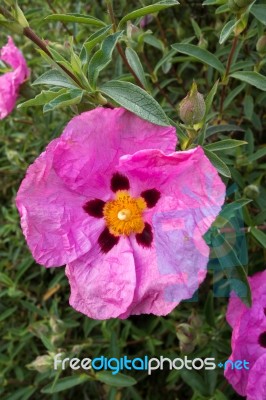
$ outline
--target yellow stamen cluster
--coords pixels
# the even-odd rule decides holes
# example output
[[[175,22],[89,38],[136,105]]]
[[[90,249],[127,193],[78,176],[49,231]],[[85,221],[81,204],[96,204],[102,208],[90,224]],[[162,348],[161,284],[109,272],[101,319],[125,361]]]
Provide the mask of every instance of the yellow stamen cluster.
[[[115,199],[107,202],[106,203],[103,210],[103,213],[106,224],[109,229],[110,233],[116,236],[125,235],[129,235],[132,233],[142,233],[145,226],[142,216],[143,211],[146,209],[147,205],[144,199],[140,197],[138,198],[133,198],[129,195],[127,191],[117,191]]]

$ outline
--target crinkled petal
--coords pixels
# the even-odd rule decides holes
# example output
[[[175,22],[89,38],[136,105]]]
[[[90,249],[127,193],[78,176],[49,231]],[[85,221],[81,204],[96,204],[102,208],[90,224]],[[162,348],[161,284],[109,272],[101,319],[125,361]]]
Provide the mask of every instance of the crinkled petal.
[[[91,217],[83,210],[83,206],[87,200],[87,198],[77,194],[69,189],[56,174],[53,165],[53,157],[56,146],[58,145],[59,138],[50,143],[45,152],[44,151],[28,169],[27,174],[21,185],[17,195],[16,202],[21,218],[21,225],[29,247],[33,255],[37,262],[48,267],[61,265],[74,260],[89,251],[96,242],[100,231],[104,228],[104,220],[98,219]]]
[[[12,67],[14,71],[13,74],[14,84],[19,85],[29,76],[30,72],[28,68],[27,67],[26,61],[20,50],[16,47],[11,37],[8,37],[8,43],[4,46],[3,46],[1,50],[0,59]]]
[[[257,303],[252,305],[252,308],[243,313],[240,320],[233,331],[232,340],[232,353],[230,357],[231,361],[246,360],[249,364],[250,369],[252,369],[258,358],[266,353],[266,349],[259,344],[259,338],[261,333],[266,331],[266,320],[264,310],[265,304],[259,304]],[[225,372],[225,376],[237,392],[242,396],[246,396],[247,385],[249,378],[250,370],[242,369],[240,370],[234,369],[228,364]]]
[[[121,108],[110,109],[100,107],[88,112],[85,112],[71,120],[66,127],[61,137],[60,142],[55,151],[54,165],[57,173],[67,185],[77,192],[91,196],[100,189],[102,198],[106,200],[110,191],[110,181],[111,177],[114,172],[114,168],[122,155],[128,154],[132,154],[137,151],[144,149],[158,148],[167,153],[175,150],[177,140],[174,128],[170,126],[166,127],[155,125],[140,118],[126,110]]]
[[[160,192],[161,196],[155,207],[144,212],[144,219],[152,226],[154,238],[152,248],[143,248],[131,236],[131,241],[135,259],[137,284],[133,302],[125,317],[130,314],[151,313],[162,315],[169,313],[181,300],[191,298],[205,277],[209,253],[209,249],[202,236],[211,225],[221,208],[225,195],[225,187],[214,168],[204,154],[202,149],[199,147],[194,150],[166,155],[157,150],[141,151],[130,156],[122,157],[120,161],[119,172],[127,176],[131,184],[131,194],[136,197],[145,189],[154,188]]]
[[[70,305],[75,309],[91,318],[100,320],[119,317],[121,313],[125,312],[132,301],[136,282],[134,260],[133,254],[128,239],[121,237],[117,245],[114,246],[111,251],[106,254],[100,254],[97,247],[87,255],[67,265],[66,272],[71,288]]]
[[[266,352],[265,354],[258,358],[258,359],[255,363],[250,372],[247,387],[247,400],[265,400],[266,398]]]
[[[16,101],[17,97],[17,87],[14,82],[14,76],[13,72],[8,72],[1,76],[0,77],[0,120],[4,118],[9,114],[11,113],[15,106]]]
[[[235,330],[239,324],[242,316],[244,312],[248,311],[248,308],[233,291],[230,296],[229,304],[227,309],[226,318],[231,327]],[[248,278],[251,290],[252,296],[252,303],[258,303],[256,302],[262,303],[263,297],[266,296],[266,271],[265,271],[254,274]]]

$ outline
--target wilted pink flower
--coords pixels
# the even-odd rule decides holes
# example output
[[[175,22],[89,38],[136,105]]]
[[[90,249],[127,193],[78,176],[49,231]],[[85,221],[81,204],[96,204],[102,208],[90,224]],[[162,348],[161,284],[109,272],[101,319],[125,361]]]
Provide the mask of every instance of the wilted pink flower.
[[[153,21],[154,17],[152,14],[148,14],[142,18],[140,22],[140,27],[143,29],[144,28]]]
[[[181,300],[190,298],[205,277],[209,250],[202,237],[217,215],[224,200],[225,188],[215,169],[206,157],[200,147],[184,152],[175,152],[176,136],[174,127],[154,125],[121,108],[111,109],[98,108],[73,118],[66,127],[61,137],[52,141],[47,148],[30,167],[17,195],[17,204],[21,217],[23,231],[33,255],[38,262],[48,267],[67,264],[66,272],[71,286],[70,304],[77,310],[95,319],[107,319],[113,317],[125,318],[132,314],[150,313],[164,315],[170,312]]]
[[[27,67],[26,62],[22,54],[19,49],[15,46],[13,41],[11,37],[8,37],[8,42],[0,51],[0,60],[4,61],[6,64],[12,68],[12,71],[3,74],[0,78],[0,119],[5,118],[13,109],[15,105],[16,100],[18,96],[19,87],[28,77],[30,72]]]
[[[232,365],[228,363],[225,371],[225,375],[227,379],[238,393],[243,396],[247,396],[247,400],[265,400],[266,398],[266,311],[266,271],[264,271],[249,277],[249,281],[252,293],[252,307],[249,308],[243,304],[239,298],[233,293],[230,299],[227,314],[227,321],[233,327],[232,342],[232,353],[229,359],[234,362],[238,360],[246,360],[249,364],[247,369],[232,369]]]

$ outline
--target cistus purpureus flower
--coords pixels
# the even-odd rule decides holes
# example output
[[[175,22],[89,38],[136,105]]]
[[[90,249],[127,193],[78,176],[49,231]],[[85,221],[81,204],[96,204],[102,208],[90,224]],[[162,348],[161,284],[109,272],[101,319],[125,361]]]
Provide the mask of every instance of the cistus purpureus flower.
[[[239,360],[245,360],[249,363],[247,368],[240,369],[232,368],[232,363],[228,362],[225,372],[225,376],[234,388],[236,392],[250,400],[266,400],[266,304],[266,270],[248,278],[250,284],[252,295],[252,307],[248,308],[233,292],[230,299],[226,317],[228,322],[233,329],[231,345],[232,347],[232,353],[229,359],[233,362]]]
[[[126,318],[132,314],[152,313],[158,315],[167,315],[181,300],[191,298],[205,277],[209,249],[202,237],[217,216],[224,201],[225,187],[218,174],[200,147],[188,151],[176,152],[176,135],[174,127],[154,125],[121,108],[111,109],[97,108],[73,118],[68,124],[60,137],[52,141],[45,150],[29,168],[18,192],[16,201],[21,217],[22,229],[32,253],[37,262],[47,267],[58,266],[67,263],[66,272],[71,288],[70,305],[93,319]]]
[[[15,45],[11,37],[8,37],[8,42],[0,51],[0,60],[7,64],[7,66],[12,68],[12,71],[7,72],[0,76],[0,120],[4,118],[9,114],[10,114],[15,106],[16,100],[17,99],[20,85],[29,77],[30,72],[27,66],[26,61],[23,56],[21,52]]]

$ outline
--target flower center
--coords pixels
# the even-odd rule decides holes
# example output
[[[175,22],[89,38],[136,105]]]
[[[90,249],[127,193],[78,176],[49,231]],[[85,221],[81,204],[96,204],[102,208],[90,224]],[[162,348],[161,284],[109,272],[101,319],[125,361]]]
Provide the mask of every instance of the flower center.
[[[132,233],[140,234],[144,230],[145,224],[143,220],[142,215],[143,211],[148,207],[145,201],[142,197],[134,198],[129,195],[127,191],[117,191],[116,194],[116,199],[106,202],[103,210],[103,214],[106,224],[109,229],[110,233],[116,236],[124,235],[128,236]]]

